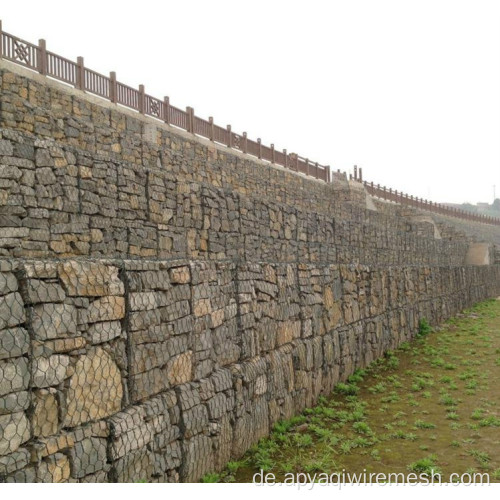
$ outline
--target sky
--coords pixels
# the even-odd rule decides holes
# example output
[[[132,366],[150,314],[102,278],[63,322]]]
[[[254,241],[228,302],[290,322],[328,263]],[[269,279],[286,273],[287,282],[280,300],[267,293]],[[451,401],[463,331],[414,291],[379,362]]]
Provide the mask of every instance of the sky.
[[[352,171],[354,164],[363,168],[364,179],[438,202],[493,202],[493,185],[500,198],[500,3],[496,0],[413,0],[247,1],[231,0],[102,1],[88,0],[82,3],[52,0],[15,2],[3,0],[0,7],[3,30],[33,43],[44,37],[48,49],[71,60],[83,55],[86,67],[105,74],[116,70],[118,80],[134,87],[144,83],[147,93],[159,98],[168,95],[172,104],[183,109],[191,105],[202,119],[212,115],[219,126],[231,124],[234,131],[276,146],[343,171]]]

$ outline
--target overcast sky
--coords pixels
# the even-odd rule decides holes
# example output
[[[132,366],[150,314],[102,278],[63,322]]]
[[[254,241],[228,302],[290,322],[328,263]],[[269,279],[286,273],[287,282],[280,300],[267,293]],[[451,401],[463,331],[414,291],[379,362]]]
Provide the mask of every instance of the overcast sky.
[[[363,167],[365,179],[437,201],[462,202],[492,201],[494,183],[500,198],[500,2],[493,0],[424,0],[262,1],[258,0],[96,1],[75,2],[51,0],[2,1],[0,11],[4,30],[31,42],[45,37],[48,49],[71,59],[84,55],[86,66],[105,74],[114,70],[121,82],[134,86],[145,84],[147,93],[157,97],[168,95],[176,107],[193,106],[198,117],[214,116],[217,125],[231,124],[236,132],[248,131],[249,137],[301,154],[335,169],[351,170],[354,164]]]

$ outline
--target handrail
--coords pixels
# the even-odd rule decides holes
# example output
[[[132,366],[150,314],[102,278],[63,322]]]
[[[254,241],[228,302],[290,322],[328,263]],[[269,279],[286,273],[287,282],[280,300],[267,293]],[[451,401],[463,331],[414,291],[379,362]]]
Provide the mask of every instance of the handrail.
[[[111,72],[109,77],[98,73],[85,67],[83,57],[77,57],[77,63],[46,50],[46,42],[42,39],[35,45],[3,31],[0,19],[0,57],[75,87],[154,118],[168,124],[242,152],[284,167],[327,182],[331,182],[330,167],[307,161],[292,153],[287,153],[286,148],[281,152],[275,151],[273,143],[270,147],[263,145],[258,138],[259,147],[247,147],[249,140],[246,133],[238,134],[231,130],[231,126],[221,127],[214,124],[211,116],[208,121],[196,116],[193,108],[188,107],[183,111],[170,105],[169,98],[160,99],[147,95],[143,85],[135,89],[117,81],[115,72]]]

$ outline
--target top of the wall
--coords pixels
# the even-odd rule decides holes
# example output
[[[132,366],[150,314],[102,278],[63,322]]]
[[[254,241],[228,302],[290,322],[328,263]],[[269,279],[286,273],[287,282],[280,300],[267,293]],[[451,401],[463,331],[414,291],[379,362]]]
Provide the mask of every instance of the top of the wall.
[[[196,116],[192,107],[188,107],[184,111],[170,104],[169,98],[158,99],[146,93],[144,84],[135,89],[116,80],[116,73],[112,72],[106,76],[85,67],[83,57],[78,57],[76,62],[72,61],[47,50],[45,40],[40,40],[38,46],[3,31],[0,20],[0,57],[84,91],[136,111],[172,126],[264,160],[324,181],[330,182],[330,167],[312,161],[295,153],[288,153],[286,149],[282,151],[276,150],[274,144],[267,146],[263,145],[260,138],[255,141],[248,138],[246,131],[241,134],[233,132],[230,124],[224,128],[215,124],[211,116],[207,120]]]

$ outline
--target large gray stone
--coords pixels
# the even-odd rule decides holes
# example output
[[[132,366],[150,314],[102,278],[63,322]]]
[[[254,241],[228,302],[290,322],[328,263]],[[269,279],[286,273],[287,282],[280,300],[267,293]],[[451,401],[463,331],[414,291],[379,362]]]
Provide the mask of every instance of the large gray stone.
[[[0,397],[0,415],[13,413],[26,410],[30,404],[30,394],[26,391],[22,391],[13,393]]]
[[[0,361],[0,397],[10,393],[26,390],[28,388],[29,380],[28,361],[23,357],[10,360]]]
[[[107,459],[107,446],[106,439],[94,437],[89,437],[75,444],[71,451],[70,457],[72,466],[72,477],[79,478],[89,475],[102,470],[105,468]]]
[[[62,287],[58,284],[35,279],[29,279],[26,283],[25,291],[24,291],[27,304],[28,303],[33,304],[51,302],[63,302],[66,296]]]
[[[6,455],[14,452],[19,448],[21,444],[29,440],[30,436],[29,422],[23,411],[9,415],[4,415],[0,416],[0,455]]]
[[[24,303],[21,296],[18,292],[11,293],[0,298],[0,330],[5,328],[19,325],[25,322],[25,316]]]
[[[36,305],[33,309],[32,326],[34,334],[38,339],[43,340],[51,339],[70,336],[77,333],[77,312],[74,306],[66,304],[49,304]]]
[[[42,388],[54,386],[58,385],[71,375],[70,362],[69,356],[56,354],[48,357],[38,357],[33,360],[32,371],[33,371],[32,382],[34,387]]]
[[[29,344],[29,336],[27,330],[20,327],[0,331],[0,360],[9,358],[18,357],[28,352]]]

